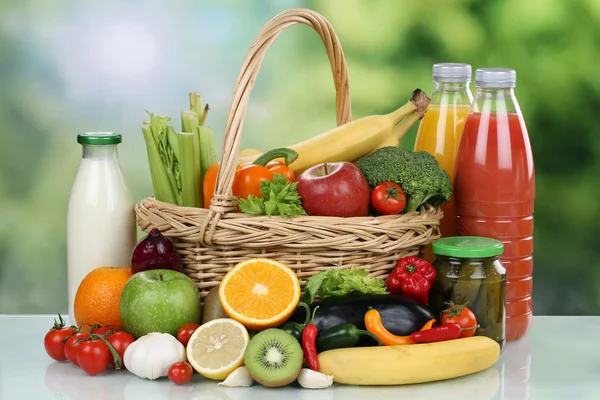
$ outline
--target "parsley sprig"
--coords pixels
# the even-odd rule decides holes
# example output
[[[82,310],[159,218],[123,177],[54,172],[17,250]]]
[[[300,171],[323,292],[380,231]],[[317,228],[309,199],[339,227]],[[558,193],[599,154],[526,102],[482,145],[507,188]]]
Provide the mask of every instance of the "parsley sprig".
[[[307,215],[301,204],[301,198],[297,190],[297,182],[289,182],[282,174],[275,174],[272,181],[264,180],[260,183],[260,190],[262,198],[251,195],[246,199],[238,199],[237,203],[243,213],[258,215],[266,215],[270,216],[277,215],[290,218],[300,215]]]

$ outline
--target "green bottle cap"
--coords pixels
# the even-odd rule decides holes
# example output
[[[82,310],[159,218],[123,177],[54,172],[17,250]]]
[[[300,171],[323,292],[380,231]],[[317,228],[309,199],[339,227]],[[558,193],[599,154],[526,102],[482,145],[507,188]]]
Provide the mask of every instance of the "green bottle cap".
[[[437,255],[461,258],[483,258],[497,256],[503,253],[504,247],[503,243],[497,240],[485,237],[467,236],[457,236],[455,237],[449,237],[440,239],[432,243],[432,250]]]
[[[121,135],[113,132],[88,132],[77,135],[77,141],[79,144],[92,145],[105,145],[118,144],[122,142],[122,138]]]

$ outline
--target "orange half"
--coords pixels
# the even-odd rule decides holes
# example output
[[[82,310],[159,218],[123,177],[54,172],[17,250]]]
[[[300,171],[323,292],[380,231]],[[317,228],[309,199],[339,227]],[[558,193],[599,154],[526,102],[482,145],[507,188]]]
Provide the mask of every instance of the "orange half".
[[[282,263],[267,258],[254,258],[239,263],[230,271],[225,276],[219,286],[219,298],[224,310],[229,317],[243,324],[249,330],[261,330],[278,326],[285,322],[293,313],[299,303],[300,295],[300,281],[292,269]]]

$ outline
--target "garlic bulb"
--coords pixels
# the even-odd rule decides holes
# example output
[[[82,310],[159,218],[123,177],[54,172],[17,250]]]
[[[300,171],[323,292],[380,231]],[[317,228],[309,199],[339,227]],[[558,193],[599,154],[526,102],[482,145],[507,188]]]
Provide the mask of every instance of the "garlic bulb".
[[[300,373],[297,379],[298,383],[304,388],[314,389],[318,389],[330,387],[333,383],[333,376],[327,375],[321,373],[307,368],[303,368]]]
[[[150,379],[155,379],[168,375],[168,370],[174,363],[186,361],[186,353],[185,348],[176,338],[169,334],[154,332],[141,337],[128,346],[124,354],[124,361],[129,371],[140,377]]]
[[[217,386],[236,387],[246,387],[251,386],[254,381],[250,374],[245,366],[241,366],[230,373],[224,381],[217,384]]]

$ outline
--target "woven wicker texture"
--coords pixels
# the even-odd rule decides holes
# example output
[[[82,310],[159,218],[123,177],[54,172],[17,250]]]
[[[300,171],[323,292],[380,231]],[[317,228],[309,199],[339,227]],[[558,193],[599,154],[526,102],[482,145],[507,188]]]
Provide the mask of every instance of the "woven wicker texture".
[[[420,211],[397,216],[347,218],[309,216],[284,219],[279,217],[251,216],[235,212],[235,199],[231,193],[240,144],[243,124],[251,90],[268,47],[284,28],[300,23],[312,27],[321,37],[330,60],[336,89],[336,109],[338,125],[351,121],[351,107],[347,68],[342,49],[336,34],[328,21],[318,13],[305,9],[290,9],[279,14],[265,25],[251,47],[238,77],[226,126],[221,163],[214,196],[209,209],[182,207],[158,201],[150,196],[136,205],[138,223],[145,232],[157,228],[175,243],[184,265],[184,271],[197,285],[203,298],[211,288],[217,286],[223,277],[236,263],[252,257],[269,257],[285,263],[295,270],[303,284],[308,277],[326,269],[355,267],[368,269],[372,276],[386,277],[401,256],[418,254],[420,246],[428,244],[438,237],[438,228],[442,213],[438,207],[423,207]]]

